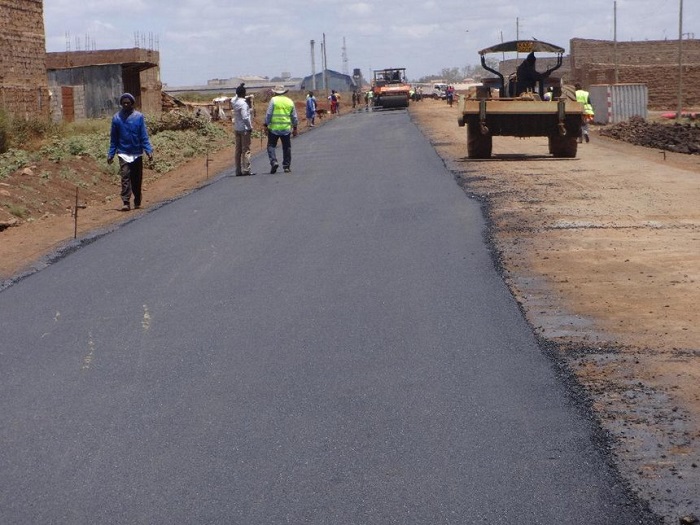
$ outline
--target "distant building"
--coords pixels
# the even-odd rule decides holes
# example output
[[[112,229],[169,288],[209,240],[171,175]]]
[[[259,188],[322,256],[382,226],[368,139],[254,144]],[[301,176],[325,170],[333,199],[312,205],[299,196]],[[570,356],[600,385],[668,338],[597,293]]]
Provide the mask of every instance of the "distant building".
[[[319,91],[327,90],[329,91],[334,90],[340,92],[354,91],[361,88],[351,76],[327,69],[325,72],[320,72],[313,76],[307,76],[301,81],[300,88],[302,90],[308,91],[313,89],[315,78],[315,89]]]

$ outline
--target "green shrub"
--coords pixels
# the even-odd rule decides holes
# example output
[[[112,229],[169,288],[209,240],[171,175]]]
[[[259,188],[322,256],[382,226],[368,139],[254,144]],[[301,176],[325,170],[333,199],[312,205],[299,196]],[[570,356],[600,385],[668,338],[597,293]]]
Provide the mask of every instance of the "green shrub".
[[[8,208],[8,212],[12,215],[21,219],[26,219],[30,214],[28,210],[24,206],[18,205],[10,205]]]
[[[29,164],[31,161],[29,154],[25,150],[10,149],[0,155],[0,179],[4,179],[17,170]]]
[[[32,119],[24,119],[14,118],[10,120],[9,133],[9,139],[13,147],[21,147],[30,142],[40,140],[56,132],[60,126],[53,123],[47,120],[34,118]]]
[[[0,154],[0,179],[6,178],[15,171],[29,164],[39,158],[47,159],[57,163],[75,156],[88,156],[95,159],[103,172],[115,174],[118,169],[118,163],[109,166],[106,162],[110,139],[109,135],[111,119],[96,119],[61,125],[45,125],[37,121],[9,121],[0,112],[0,133],[5,129],[13,137],[8,143],[7,151]],[[155,151],[155,161],[152,168],[160,174],[171,170],[193,157],[215,151],[231,143],[230,132],[225,128],[202,117],[197,117],[188,112],[165,113],[161,118],[148,121],[149,132]],[[25,137],[34,136],[41,133],[45,134],[40,141],[41,146],[35,154],[12,146],[18,136]]]

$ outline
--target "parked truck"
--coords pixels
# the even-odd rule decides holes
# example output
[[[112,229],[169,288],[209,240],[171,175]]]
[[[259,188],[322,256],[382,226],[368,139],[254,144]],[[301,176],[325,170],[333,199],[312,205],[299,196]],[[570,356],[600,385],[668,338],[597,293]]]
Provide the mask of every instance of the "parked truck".
[[[478,87],[474,97],[460,97],[458,125],[467,127],[467,152],[469,158],[490,158],[492,154],[492,140],[494,136],[539,137],[548,137],[549,151],[554,157],[571,158],[576,157],[578,140],[581,133],[583,105],[576,101],[573,86],[561,86],[560,80],[551,78],[551,73],[561,67],[564,48],[538,40],[518,40],[499,44],[479,51],[482,67],[497,77],[482,79],[482,86]],[[523,90],[515,72],[507,78],[486,64],[485,55],[493,53],[500,54],[510,52],[529,54],[537,52],[557,54],[555,66],[541,74],[534,86]],[[551,85],[557,87],[552,101],[544,101],[544,91]]]

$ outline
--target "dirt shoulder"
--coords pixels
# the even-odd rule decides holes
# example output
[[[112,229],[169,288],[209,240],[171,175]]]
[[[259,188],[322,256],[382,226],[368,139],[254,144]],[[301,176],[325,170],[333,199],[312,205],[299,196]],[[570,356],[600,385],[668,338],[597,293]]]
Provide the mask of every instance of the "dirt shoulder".
[[[692,512],[700,514],[700,244],[700,161],[699,157],[655,150],[603,138],[593,131],[591,143],[579,145],[578,159],[555,159],[548,157],[546,138],[494,137],[494,159],[481,161],[466,159],[466,130],[457,126],[458,109],[429,101],[412,105],[410,112],[466,192],[483,202],[490,225],[490,233],[507,282],[534,329],[584,387],[603,426],[611,433],[619,467],[635,489],[669,524]]]
[[[76,202],[76,185],[68,183],[51,183],[47,191],[52,196],[36,195],[38,199],[45,203],[46,212],[17,226],[9,227],[0,232],[0,282],[20,273],[30,271],[42,258],[72,240],[76,232],[76,222],[73,214]],[[118,224],[144,212],[152,206],[187,192],[206,182],[207,178],[207,159],[198,158],[160,177],[150,170],[144,169],[144,196],[143,209],[125,213],[120,211],[119,183],[116,178],[102,174],[85,187],[78,187],[77,238],[82,237],[95,230]],[[34,186],[44,170],[43,162],[19,173],[4,182],[5,191],[26,203],[37,191]],[[234,149],[230,147],[214,154],[209,159],[208,170],[210,177],[230,165]],[[94,162],[88,159],[73,159],[64,163],[75,169],[76,164],[85,164],[91,173],[99,173],[99,169]],[[55,168],[48,163],[47,169]]]
[[[635,491],[668,523],[677,523],[679,516],[700,512],[700,262],[700,161],[698,157],[647,149],[599,137],[594,129],[592,143],[580,145],[578,159],[563,160],[548,158],[546,139],[494,138],[494,160],[483,161],[466,160],[466,130],[457,126],[457,110],[440,101],[425,100],[411,105],[410,113],[466,192],[483,203],[503,275],[544,346],[573,373],[591,400],[591,407],[610,436],[618,467]],[[80,193],[78,236],[128,220],[158,204],[191,191],[232,166],[232,147],[205,158],[198,158],[165,175],[145,174],[143,211],[119,212],[118,181],[96,177]],[[69,186],[56,195],[54,207],[33,221],[0,231],[0,283],[36,266],[40,259],[73,239],[75,222],[71,214],[76,186]],[[7,193],[25,192],[24,199],[30,199],[28,178],[41,178],[42,165],[0,186]],[[264,143],[253,140],[253,153],[262,151]]]

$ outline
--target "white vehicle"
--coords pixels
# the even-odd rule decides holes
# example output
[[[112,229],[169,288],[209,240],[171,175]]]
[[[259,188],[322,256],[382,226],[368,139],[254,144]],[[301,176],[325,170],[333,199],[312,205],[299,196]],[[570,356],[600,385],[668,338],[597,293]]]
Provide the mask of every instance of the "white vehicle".
[[[437,99],[446,99],[446,90],[449,84],[443,83],[434,83],[433,86],[432,98]]]

